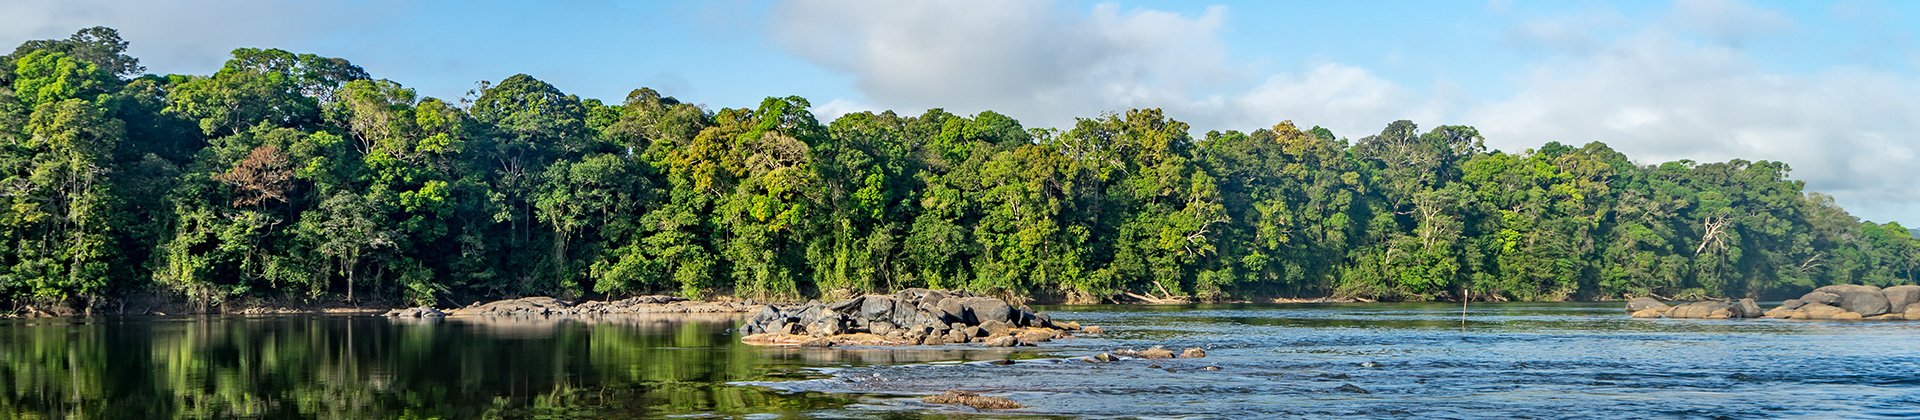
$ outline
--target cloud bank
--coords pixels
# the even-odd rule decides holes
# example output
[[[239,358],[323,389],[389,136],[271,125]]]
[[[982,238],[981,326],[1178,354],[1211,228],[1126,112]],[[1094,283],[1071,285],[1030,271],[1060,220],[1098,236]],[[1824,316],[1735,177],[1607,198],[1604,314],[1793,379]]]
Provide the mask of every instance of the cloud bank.
[[[1263,74],[1240,64],[1263,57],[1230,57],[1221,38],[1231,11],[1219,5],[1191,14],[1101,4],[1088,10],[1045,1],[926,2],[787,0],[775,6],[769,33],[775,43],[808,61],[851,76],[862,98],[840,98],[821,111],[829,117],[861,108],[915,110],[938,106],[962,113],[990,109],[1016,116],[1032,126],[1068,126],[1074,119],[1137,107],[1159,107],[1201,129],[1254,129],[1289,118],[1304,125],[1320,125],[1356,139],[1400,118],[1427,124],[1468,124],[1480,128],[1494,147],[1517,152],[1552,140],[1576,144],[1601,140],[1645,163],[1682,159],[1717,161],[1734,158],[1787,161],[1812,190],[1831,194],[1857,214],[1872,219],[1920,222],[1920,187],[1906,180],[1920,164],[1920,80],[1909,74],[1864,66],[1839,65],[1808,72],[1778,72],[1756,57],[1750,46],[1799,31],[1796,21],[1778,12],[1732,0],[1680,0],[1651,18],[1630,18],[1610,11],[1517,19],[1488,42],[1528,58],[1525,67],[1508,70],[1510,90],[1465,101],[1434,88],[1403,85],[1358,65],[1318,61],[1294,70]],[[1507,13],[1496,1],[1491,13]]]

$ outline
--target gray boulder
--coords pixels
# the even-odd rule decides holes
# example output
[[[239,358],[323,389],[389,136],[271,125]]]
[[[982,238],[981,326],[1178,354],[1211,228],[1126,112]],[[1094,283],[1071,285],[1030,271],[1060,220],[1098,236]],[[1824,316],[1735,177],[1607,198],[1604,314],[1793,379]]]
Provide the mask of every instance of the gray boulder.
[[[966,308],[966,313],[973,323],[981,323],[989,321],[1011,322],[1013,308],[1004,301],[998,299],[982,297],[970,297],[961,299],[960,304]]]
[[[1714,319],[1725,319],[1734,317],[1734,305],[1728,302],[1720,301],[1704,301],[1689,303],[1677,306],[1665,314],[1668,318]]]
[[[1807,293],[1797,300],[1803,304],[1818,303],[1832,306],[1840,303],[1840,297],[1836,294],[1821,291],[1817,290]]]
[[[1743,298],[1736,302],[1734,314],[1736,318],[1758,318],[1764,316],[1764,312],[1758,304],[1752,298]]]
[[[1890,303],[1887,297],[1878,287],[1863,285],[1832,285],[1815,289],[1815,293],[1824,292],[1839,296],[1838,304],[1832,305],[1863,316],[1874,316],[1888,313],[1890,309]]]
[[[1889,303],[1889,313],[1902,313],[1906,311],[1912,303],[1920,302],[1920,285],[1900,285],[1885,288],[1881,291],[1886,297]]]
[[[1648,297],[1632,298],[1627,302],[1626,309],[1628,314],[1639,312],[1648,309],[1654,309],[1660,311],[1665,311],[1671,307],[1667,304],[1656,299]]]

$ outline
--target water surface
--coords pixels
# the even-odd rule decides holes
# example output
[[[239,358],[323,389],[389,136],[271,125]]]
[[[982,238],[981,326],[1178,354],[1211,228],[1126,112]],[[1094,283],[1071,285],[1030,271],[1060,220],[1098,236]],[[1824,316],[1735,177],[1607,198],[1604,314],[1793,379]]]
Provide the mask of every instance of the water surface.
[[[1507,304],[1471,306],[1463,322],[1460,307],[1442,304],[1043,307],[1060,318],[1108,328],[1109,334],[1014,350],[953,346],[905,350],[757,348],[737,344],[735,317],[622,318],[593,321],[397,322],[375,317],[125,318],[0,321],[0,417],[161,418],[248,417],[280,418],[781,417],[891,418],[941,417],[970,410],[924,405],[915,396],[963,388],[1013,398],[1029,407],[995,416],[1258,418],[1273,417],[1733,417],[1896,417],[1920,415],[1920,323],[1628,319],[1615,304]],[[1209,358],[1093,364],[1078,359],[1100,351],[1154,345],[1207,348]],[[984,362],[1015,358],[1011,366]]]

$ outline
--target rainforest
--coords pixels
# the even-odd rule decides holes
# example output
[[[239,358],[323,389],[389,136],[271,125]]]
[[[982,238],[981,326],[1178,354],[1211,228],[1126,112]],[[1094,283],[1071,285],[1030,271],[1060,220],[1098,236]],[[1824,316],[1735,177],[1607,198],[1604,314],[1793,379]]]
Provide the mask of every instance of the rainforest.
[[[129,302],[176,301],[206,307],[259,303],[443,305],[514,296],[605,297],[655,293],[779,301],[838,298],[910,288],[954,289],[1036,302],[1218,302],[1275,299],[1542,301],[1601,300],[1650,295],[1672,298],[1789,297],[1829,284],[1908,285],[1920,275],[1920,241],[1904,226],[1862,221],[1794,178],[1783,161],[1639,162],[1597,141],[1580,144],[1547,141],[1527,151],[1490,150],[1473,127],[1386,120],[1378,133],[1339,133],[1291,120],[1248,132],[1189,126],[1153,108],[1086,116],[1067,128],[1030,127],[997,112],[852,113],[821,122],[803,97],[770,97],[753,107],[713,109],[643,87],[615,102],[576,97],[525,73],[479,84],[464,98],[427,98],[340,58],[242,47],[213,75],[147,74],[115,29],[95,26],[62,39],[28,41],[0,59],[0,292],[14,306],[59,313],[125,312]]]

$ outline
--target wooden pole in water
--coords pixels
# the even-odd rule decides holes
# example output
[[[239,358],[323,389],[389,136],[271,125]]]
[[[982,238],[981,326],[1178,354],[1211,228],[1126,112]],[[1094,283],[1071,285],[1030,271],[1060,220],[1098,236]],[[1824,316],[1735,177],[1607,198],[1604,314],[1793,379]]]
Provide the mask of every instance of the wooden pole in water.
[[[1462,290],[1461,297],[1462,304],[1461,319],[1461,326],[1463,330],[1467,327],[1467,316],[1469,297],[1468,291],[1464,285],[1462,285],[1461,290]]]

